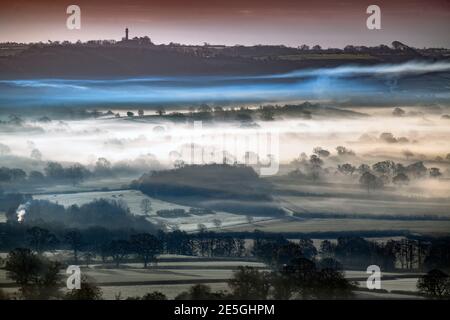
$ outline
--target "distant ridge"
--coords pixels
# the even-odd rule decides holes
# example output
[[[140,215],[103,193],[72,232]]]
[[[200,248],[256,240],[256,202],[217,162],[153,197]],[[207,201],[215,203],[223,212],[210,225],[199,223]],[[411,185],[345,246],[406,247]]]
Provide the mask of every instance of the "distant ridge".
[[[441,59],[445,56],[426,56],[400,43],[395,50],[385,46],[380,49],[376,49],[353,47],[344,50],[336,49],[328,49],[315,52],[314,50],[305,51],[300,49],[280,46],[229,47],[219,46],[173,46],[148,44],[134,45],[69,44],[31,45],[16,53],[8,55],[3,53],[0,57],[0,79],[64,78],[85,78],[134,77],[154,75],[166,76],[185,75],[229,75],[281,73],[306,68],[333,67],[345,64],[358,64],[369,65],[379,63],[397,63],[419,58],[424,59]]]

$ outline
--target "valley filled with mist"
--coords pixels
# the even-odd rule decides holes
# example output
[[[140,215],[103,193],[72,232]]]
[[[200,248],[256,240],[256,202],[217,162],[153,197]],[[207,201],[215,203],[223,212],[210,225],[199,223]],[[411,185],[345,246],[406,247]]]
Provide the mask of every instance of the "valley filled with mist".
[[[27,79],[0,81],[0,229],[1,251],[5,252],[23,244],[21,240],[29,228],[49,229],[61,242],[46,243],[48,254],[59,261],[79,261],[78,250],[86,255],[86,272],[97,281],[110,300],[119,291],[130,297],[158,289],[171,298],[192,284],[203,282],[221,291],[239,267],[252,265],[258,270],[266,270],[273,262],[265,256],[262,242],[282,238],[290,245],[316,252],[307,257],[319,263],[332,255],[324,250],[330,243],[344,246],[345,241],[366,241],[377,250],[394,243],[414,242],[413,256],[424,242],[431,257],[435,242],[450,235],[450,62],[443,60],[360,66],[351,64],[328,68],[304,69],[287,73],[241,76],[187,76],[108,79]],[[164,246],[151,253],[154,261],[160,260],[165,271],[150,269],[141,274],[132,252],[119,247],[107,249],[88,245],[101,237],[106,244],[135,236],[136,232],[154,235]],[[385,294],[405,289],[401,281],[409,281],[403,297],[416,298],[417,290],[415,284],[427,266],[426,253],[407,265],[401,252],[396,250],[388,268],[392,282]],[[336,251],[348,278],[361,282],[361,269],[371,261],[366,255],[352,259]],[[228,250],[213,253],[191,244],[212,238],[227,242]],[[85,239],[77,248],[62,234],[75,229]],[[0,287],[14,293],[15,283],[2,281],[0,268]],[[168,240],[172,236],[191,249],[181,249]],[[107,267],[118,271],[116,277],[109,275]],[[190,270],[185,274],[176,275],[178,268]]]

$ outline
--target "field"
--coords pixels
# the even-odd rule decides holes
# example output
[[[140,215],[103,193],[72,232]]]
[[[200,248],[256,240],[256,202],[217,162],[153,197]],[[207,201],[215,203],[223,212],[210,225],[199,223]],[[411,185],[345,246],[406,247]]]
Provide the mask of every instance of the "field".
[[[380,190],[369,194],[356,184],[328,183],[311,184],[299,182],[289,178],[276,177],[270,180],[276,185],[277,199],[281,206],[291,212],[291,216],[281,219],[258,223],[258,229],[273,232],[318,232],[373,231],[404,231],[423,234],[446,233],[450,230],[450,199],[440,193],[436,196],[417,191],[416,195],[412,190],[407,197],[405,190]],[[238,226],[227,230],[239,231],[250,230],[245,226]],[[447,187],[448,181],[444,180],[440,182],[445,190]]]
[[[294,242],[303,236],[313,239],[317,249],[322,238],[335,242],[339,236],[369,237],[376,241],[385,242],[392,239],[448,235],[450,228],[450,161],[448,157],[449,122],[438,113],[425,116],[406,116],[402,119],[403,127],[398,126],[399,118],[392,116],[392,108],[362,118],[337,119],[313,115],[312,119],[277,119],[270,121],[255,120],[259,129],[241,128],[238,123],[208,123],[197,132],[187,123],[169,123],[155,115],[147,117],[106,117],[38,123],[31,121],[25,123],[39,128],[31,144],[25,130],[21,133],[6,131],[0,134],[1,139],[8,142],[9,153],[0,157],[0,167],[22,167],[28,176],[33,171],[42,172],[42,181],[12,184],[13,191],[32,195],[33,199],[50,201],[68,207],[74,205],[82,206],[96,199],[108,199],[122,202],[134,216],[142,216],[166,231],[181,230],[192,234],[205,226],[209,231],[226,232],[251,232],[258,231],[279,233]],[[212,258],[177,256],[161,256],[158,265],[144,269],[131,253],[126,262],[116,266],[110,261],[102,265],[98,253],[88,267],[82,259],[82,271],[102,288],[105,300],[141,295],[157,290],[172,298],[196,283],[209,284],[213,290],[226,290],[228,281],[238,266],[247,264],[266,271],[269,267],[251,257],[251,250],[243,250],[245,257],[238,259],[231,257]],[[280,170],[273,176],[256,176],[251,179],[241,174],[243,156],[250,148],[244,138],[259,130],[266,130],[279,140],[278,150]],[[347,270],[346,277],[359,283],[358,298],[415,298],[417,280],[420,275],[411,267],[408,273],[385,273],[382,288],[389,291],[401,290],[408,294],[363,291],[367,277],[365,270]],[[363,173],[355,169],[365,164],[379,178],[374,165],[388,161],[406,167],[421,162],[426,171],[418,178],[409,170],[410,180],[408,185],[394,185],[394,169],[382,188],[367,189],[359,182]],[[201,151],[200,156],[219,150],[218,136],[233,137],[233,145],[226,147],[234,153],[229,158],[225,155],[213,165],[202,158],[198,166],[189,166],[193,150]],[[48,161],[58,162],[66,171],[77,161],[89,174],[81,181],[70,181],[64,175],[55,177],[49,175]],[[210,204],[219,201],[231,201],[234,205],[206,214],[175,214],[169,217],[173,210],[182,209],[187,213],[192,207]],[[262,209],[254,216],[243,210],[247,202],[259,205],[266,200],[278,210],[269,209],[264,217]],[[264,198],[239,197],[254,191],[247,179],[265,186]],[[186,187],[188,181],[195,192],[161,192],[169,183]],[[165,177],[152,189],[144,189],[138,182],[142,176],[153,181],[158,174]],[[0,270],[0,288],[10,291],[16,290],[15,285],[8,280],[4,270]],[[67,252],[45,253],[64,263],[71,263],[71,254]],[[316,148],[329,152],[320,158],[318,176],[314,177]],[[236,174],[231,174],[205,170],[214,166],[227,168]],[[198,168],[187,180],[179,168]],[[385,132],[392,132],[395,142],[387,142],[379,137]],[[267,164],[269,150],[263,154],[255,167]],[[349,175],[338,170],[345,163],[355,170]],[[150,200],[151,209],[148,213],[141,207],[144,200]],[[35,148],[39,148],[42,159],[30,158]],[[100,158],[109,164],[107,174],[103,173]],[[157,213],[162,210],[172,210],[165,218]],[[415,155],[408,158],[404,155],[406,149]],[[246,239],[246,249],[250,249],[252,240]],[[439,176],[431,176],[432,169],[439,171]],[[339,147],[352,151],[342,154]],[[0,212],[0,221],[4,221],[4,212]],[[157,174],[147,175],[151,171],[161,171]],[[197,248],[191,254],[198,254],[201,249]],[[193,140],[201,147],[193,148]],[[400,136],[408,142],[398,142]],[[58,250],[68,249],[66,244]],[[450,113],[447,108],[440,112]],[[361,112],[370,111],[360,107]],[[188,161],[180,165],[178,161]]]
[[[209,285],[214,290],[228,290],[227,280],[231,278],[234,270],[239,266],[252,266],[264,271],[267,267],[262,263],[251,260],[242,259],[230,260],[170,255],[165,255],[160,257],[158,264],[143,270],[141,263],[126,263],[117,268],[113,266],[94,264],[82,267],[82,273],[88,276],[102,289],[104,299],[113,299],[140,296],[153,291],[160,291],[171,299],[183,291],[188,290],[190,286],[200,283]],[[385,280],[382,281],[382,289],[390,290],[402,290],[415,293],[417,276],[398,273],[384,273]],[[348,279],[356,281],[361,288],[365,288],[365,281],[367,274],[363,271],[347,271],[345,274]],[[16,288],[14,283],[6,278],[5,270],[0,270],[0,287],[8,292],[14,292]],[[389,293],[380,294],[355,292],[362,297],[366,295],[371,298],[408,298],[408,295],[393,295]]]
[[[255,261],[242,259],[234,260],[229,260],[194,257],[167,255],[159,257],[160,260],[157,265],[144,270],[141,263],[131,263],[123,264],[118,268],[114,266],[106,266],[95,264],[82,267],[82,273],[88,276],[100,286],[103,292],[105,299],[115,299],[119,294],[123,298],[134,296],[140,296],[152,291],[161,291],[170,298],[174,298],[178,294],[193,285],[199,283],[211,285],[212,289],[223,290],[227,288],[226,282],[231,277],[233,272],[239,266],[247,265],[261,269],[265,269],[264,264]],[[16,290],[14,283],[6,278],[6,272],[0,269],[0,287],[7,291],[12,292]]]
[[[249,223],[246,216],[221,211],[207,215],[171,218],[160,217],[155,213],[159,210],[176,209],[183,209],[189,212],[189,207],[149,197],[136,190],[96,191],[70,192],[62,193],[34,194],[33,199],[48,200],[65,206],[69,206],[74,204],[81,205],[100,198],[123,201],[129,208],[132,214],[139,215],[145,214],[140,206],[143,199],[150,199],[152,209],[148,216],[148,220],[154,223],[163,225],[169,230],[178,229],[188,231],[194,231],[198,229],[198,225],[202,224],[211,229],[217,228],[213,221],[218,218],[224,231],[252,231],[256,229],[269,232],[335,232],[358,231],[375,231],[408,232],[425,234],[446,233],[450,230],[450,201],[448,197],[428,196],[418,190],[416,194],[409,192],[410,196],[405,196],[405,190],[383,190],[369,194],[355,184],[329,183],[320,183],[314,184],[298,182],[290,178],[282,177],[273,177],[269,179],[275,186],[276,202],[290,214],[284,217],[254,217],[253,222]],[[441,184],[445,185],[449,182],[444,180]]]
[[[288,232],[316,233],[331,232],[336,233],[352,231],[391,231],[400,234],[404,231],[416,232],[425,234],[436,233],[441,233],[446,234],[450,228],[450,222],[446,221],[401,221],[365,219],[312,219],[302,220],[278,219],[267,222],[258,223],[252,226],[247,225],[227,227],[226,231],[253,231],[255,228],[261,231],[270,232]]]
[[[117,191],[105,191],[83,192],[52,194],[42,194],[34,195],[32,199],[41,200],[46,200],[60,204],[66,207],[76,204],[81,205],[88,203],[95,199],[107,199],[124,201],[132,214],[139,215],[145,214],[141,208],[141,203],[143,199],[150,199],[152,209],[148,216],[148,220],[157,224],[164,225],[168,230],[177,229],[187,231],[194,231],[198,229],[198,224],[202,224],[209,229],[216,228],[213,220],[218,219],[223,227],[233,226],[247,224],[247,219],[245,215],[241,215],[218,211],[213,214],[199,215],[191,215],[188,217],[164,218],[157,215],[157,210],[182,209],[189,211],[190,207],[180,205],[148,197],[139,191],[133,190],[119,190]],[[269,220],[271,217],[254,217],[254,223]]]

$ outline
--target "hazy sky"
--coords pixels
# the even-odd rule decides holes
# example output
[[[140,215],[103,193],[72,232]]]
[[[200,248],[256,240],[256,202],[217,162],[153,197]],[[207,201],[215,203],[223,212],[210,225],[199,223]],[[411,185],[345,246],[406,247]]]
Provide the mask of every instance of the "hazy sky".
[[[0,41],[13,41],[22,42],[58,40],[120,39],[123,35],[125,26],[130,28],[130,37],[148,35],[156,43],[165,43],[174,42],[192,44],[201,44],[205,42],[230,45],[239,44],[247,45],[256,44],[281,44],[296,46],[305,43],[310,45],[319,44],[325,47],[342,47],[348,44],[377,45],[382,43],[389,44],[395,40],[418,47],[450,47],[450,0],[402,0],[394,1],[350,0],[337,1],[323,0],[310,1],[292,0],[229,0],[225,1],[211,0],[133,0],[129,1],[119,0],[0,0]],[[81,8],[82,21],[81,30],[67,30],[66,25],[66,7],[71,4],[78,4]],[[369,4],[378,4],[381,8],[382,30],[367,30],[366,25],[367,14],[366,9]]]

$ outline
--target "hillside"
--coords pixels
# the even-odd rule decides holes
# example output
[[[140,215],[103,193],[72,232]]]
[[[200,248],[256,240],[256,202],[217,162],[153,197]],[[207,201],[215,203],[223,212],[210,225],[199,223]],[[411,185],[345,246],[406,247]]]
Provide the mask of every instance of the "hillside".
[[[297,49],[278,46],[232,47],[219,48],[158,46],[152,45],[128,46],[120,45],[81,45],[33,45],[13,51],[7,50],[10,54],[0,55],[1,79],[48,78],[87,78],[122,77],[157,75],[163,76],[174,75],[227,75],[280,73],[305,68],[333,67],[346,63],[371,64],[387,62],[401,62],[420,57],[419,53],[409,52],[398,52],[394,51],[387,54],[372,53],[368,54],[341,52],[335,53],[326,51],[315,53],[306,53]]]
[[[260,178],[251,167],[212,164],[208,165],[188,165],[171,170],[153,172],[145,175],[132,183],[132,187],[139,190],[149,196],[168,200],[182,204],[244,214],[274,215],[281,214],[282,210],[272,203],[271,186],[268,182]]]

